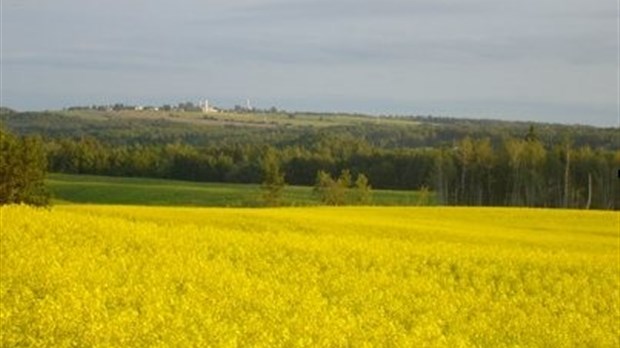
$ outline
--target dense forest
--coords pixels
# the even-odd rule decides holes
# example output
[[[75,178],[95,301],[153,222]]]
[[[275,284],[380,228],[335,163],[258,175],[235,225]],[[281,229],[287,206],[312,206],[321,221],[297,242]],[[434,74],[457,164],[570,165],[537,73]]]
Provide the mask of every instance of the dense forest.
[[[142,118],[103,113],[21,113],[4,111],[2,118],[6,128],[21,135],[36,134],[43,136],[50,172],[165,178],[212,182],[261,183],[261,167],[264,154],[268,153],[279,161],[286,182],[295,185],[314,185],[320,170],[336,176],[343,170],[349,170],[352,175],[364,174],[373,187],[383,189],[433,189],[440,203],[452,205],[492,205],[613,209],[620,209],[620,183],[617,174],[620,164],[617,127],[605,129],[591,127],[425,117],[373,117],[354,115],[287,114],[279,115],[246,115],[248,121],[231,121],[223,116],[197,116],[191,123],[186,115],[157,118]]]

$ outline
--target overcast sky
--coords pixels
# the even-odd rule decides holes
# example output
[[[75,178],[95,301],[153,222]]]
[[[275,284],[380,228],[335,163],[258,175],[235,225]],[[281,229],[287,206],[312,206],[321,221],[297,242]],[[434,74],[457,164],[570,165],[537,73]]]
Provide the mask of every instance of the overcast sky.
[[[132,104],[159,104],[208,98],[213,104],[227,107],[244,103],[248,97],[257,108],[274,106],[291,110],[344,111],[384,114],[433,115],[524,120],[618,126],[618,5],[616,0],[297,0],[2,0],[2,105],[24,110],[54,109],[66,106],[122,102]]]

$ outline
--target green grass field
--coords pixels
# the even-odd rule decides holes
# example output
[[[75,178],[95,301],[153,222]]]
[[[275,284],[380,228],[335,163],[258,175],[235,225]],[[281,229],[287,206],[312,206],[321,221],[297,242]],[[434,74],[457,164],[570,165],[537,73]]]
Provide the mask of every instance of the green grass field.
[[[321,127],[346,126],[366,124],[378,124],[400,126],[415,126],[419,122],[407,119],[391,117],[376,117],[364,115],[329,113],[324,114],[310,113],[298,113],[290,114],[285,112],[271,113],[242,113],[226,112],[212,113],[173,111],[136,111],[132,110],[114,111],[81,110],[77,111],[59,111],[61,115],[87,120],[106,121],[112,119],[147,120],[162,119],[198,125],[210,125],[214,126],[239,125],[261,127],[270,126],[303,127]]]
[[[115,177],[81,175],[53,174],[48,176],[47,183],[53,195],[54,203],[61,203],[127,204],[132,205],[167,206],[208,206],[253,207],[262,205],[262,193],[259,185],[253,184],[201,183],[155,179]],[[374,190],[372,204],[377,205],[396,205],[403,206],[418,205],[421,200],[418,192],[410,191]],[[295,186],[287,186],[284,192],[283,205],[290,206],[296,206],[315,205],[319,204],[318,198],[313,194],[311,187]]]

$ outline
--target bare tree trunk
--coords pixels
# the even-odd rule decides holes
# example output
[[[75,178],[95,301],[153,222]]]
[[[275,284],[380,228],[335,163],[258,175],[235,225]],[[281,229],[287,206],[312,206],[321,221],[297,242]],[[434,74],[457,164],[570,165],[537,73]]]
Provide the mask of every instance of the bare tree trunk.
[[[585,209],[590,209],[592,198],[592,178],[591,173],[588,173],[588,196],[586,205]]]

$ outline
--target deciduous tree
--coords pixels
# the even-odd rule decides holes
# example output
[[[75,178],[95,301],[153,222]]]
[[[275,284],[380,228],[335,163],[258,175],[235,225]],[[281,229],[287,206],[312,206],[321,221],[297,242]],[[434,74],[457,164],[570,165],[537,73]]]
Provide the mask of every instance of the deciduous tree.
[[[41,206],[48,205],[50,196],[45,186],[44,181],[46,173],[47,163],[44,148],[41,139],[36,137],[28,137],[18,138],[0,127],[0,204],[23,203]]]
[[[280,167],[280,162],[273,148],[268,148],[265,152],[262,161],[263,178],[262,187],[264,204],[270,206],[277,206],[281,204],[281,200],[282,192],[285,186],[285,179]]]

